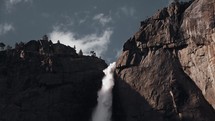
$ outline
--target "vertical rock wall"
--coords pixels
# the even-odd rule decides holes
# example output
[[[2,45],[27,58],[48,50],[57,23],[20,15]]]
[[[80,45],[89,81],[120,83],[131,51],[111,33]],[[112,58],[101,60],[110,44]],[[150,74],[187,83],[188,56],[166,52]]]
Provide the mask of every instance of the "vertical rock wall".
[[[115,72],[116,84],[114,90],[113,118],[117,121],[141,121],[143,120],[152,121],[211,121],[215,120],[215,112],[211,105],[214,105],[213,98],[214,93],[213,80],[214,77],[213,72],[214,68],[213,64],[214,52],[213,42],[214,20],[214,13],[213,12],[214,0],[197,0],[189,3],[181,3],[177,2],[173,3],[168,7],[161,10],[157,14],[146,20],[141,22],[141,26],[138,32],[124,43],[122,55],[117,59],[117,67]]]

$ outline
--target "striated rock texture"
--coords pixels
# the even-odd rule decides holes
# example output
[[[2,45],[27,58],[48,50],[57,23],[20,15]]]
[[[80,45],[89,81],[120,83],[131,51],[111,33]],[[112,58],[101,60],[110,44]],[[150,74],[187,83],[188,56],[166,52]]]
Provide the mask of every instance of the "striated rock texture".
[[[97,103],[97,92],[101,86],[101,80],[104,75],[102,70],[107,67],[106,63],[102,60],[96,57],[84,56],[78,56],[73,48],[60,44],[61,43],[54,44],[50,41],[42,40],[37,41],[33,40],[25,44],[24,43],[16,44],[16,48],[4,51],[0,51],[0,120],[3,121],[90,121],[92,111]]]
[[[181,26],[181,30],[185,39],[186,38],[186,42],[188,46],[186,48],[179,50],[179,59],[182,65],[183,69],[198,86],[202,91],[203,94],[210,104],[215,108],[215,1],[213,0],[200,0],[196,1],[186,10],[184,14],[184,18],[183,22]]]
[[[215,85],[214,74],[215,68],[214,64],[215,50],[214,42],[215,34],[215,16],[214,12],[215,4],[214,0],[196,0],[187,3],[181,2],[174,2],[168,7],[161,10],[156,14],[147,20],[141,22],[141,26],[138,32],[131,38],[125,42],[121,56],[117,59],[117,67],[115,71],[115,82],[113,102],[113,117],[114,121],[195,121],[215,121],[215,111],[211,105],[215,105]]]

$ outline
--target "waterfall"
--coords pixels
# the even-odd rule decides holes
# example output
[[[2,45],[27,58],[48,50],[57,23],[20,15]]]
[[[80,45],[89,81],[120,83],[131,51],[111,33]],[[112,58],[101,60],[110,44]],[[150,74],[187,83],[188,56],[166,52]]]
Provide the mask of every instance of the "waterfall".
[[[112,63],[105,69],[103,71],[105,74],[104,78],[102,80],[102,88],[99,90],[98,95],[98,102],[97,106],[93,112],[92,121],[111,121],[112,109],[112,89],[114,85],[114,79],[113,74],[115,67],[115,63],[116,62]]]

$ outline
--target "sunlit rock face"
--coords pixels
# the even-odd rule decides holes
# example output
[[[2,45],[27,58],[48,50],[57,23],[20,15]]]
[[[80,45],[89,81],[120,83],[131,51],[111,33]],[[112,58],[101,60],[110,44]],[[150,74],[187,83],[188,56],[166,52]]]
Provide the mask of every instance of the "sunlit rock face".
[[[212,105],[215,104],[214,97],[215,93],[214,82],[214,72],[215,68],[213,58],[215,57],[214,38],[214,0],[197,0],[192,2],[184,3],[174,2],[168,7],[158,11],[154,16],[142,22],[138,32],[132,37],[126,41],[123,47],[123,51],[116,63],[115,78],[115,83],[113,101],[113,117],[114,121],[140,121],[144,120],[151,121],[211,121],[215,120],[215,113]]]
[[[199,1],[194,1],[194,3],[186,10],[184,14],[184,18],[183,22],[181,26],[181,30],[183,31],[183,34],[186,39],[186,44],[187,42],[188,46],[179,51],[179,59],[185,72],[186,72],[202,91],[203,94],[209,103],[215,108],[215,11],[215,4],[214,0],[197,0]]]

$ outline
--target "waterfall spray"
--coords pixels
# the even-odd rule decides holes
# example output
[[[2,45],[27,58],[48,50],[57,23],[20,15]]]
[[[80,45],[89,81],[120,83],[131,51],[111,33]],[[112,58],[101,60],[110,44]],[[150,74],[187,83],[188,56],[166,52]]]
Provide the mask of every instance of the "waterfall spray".
[[[104,70],[103,71],[105,74],[104,78],[102,80],[102,88],[99,90],[98,95],[98,104],[94,112],[92,117],[92,121],[111,121],[112,109],[111,110],[112,106],[112,89],[114,85],[113,71],[115,68],[115,62],[111,64]]]

